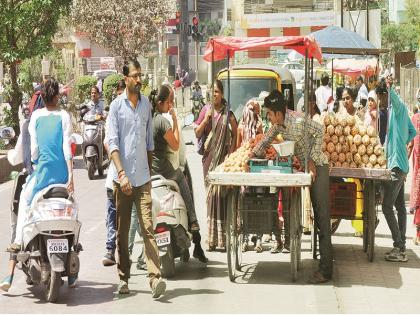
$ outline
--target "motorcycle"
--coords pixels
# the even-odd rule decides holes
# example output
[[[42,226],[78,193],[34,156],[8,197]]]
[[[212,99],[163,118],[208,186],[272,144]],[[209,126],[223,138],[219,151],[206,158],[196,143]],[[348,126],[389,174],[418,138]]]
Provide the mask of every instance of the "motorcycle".
[[[78,220],[78,208],[73,196],[69,194],[65,185],[59,184],[55,184],[47,187],[36,194],[33,201],[28,215],[27,222],[23,229],[23,250],[17,254],[17,261],[22,263],[22,271],[27,275],[26,282],[29,285],[36,285],[43,284],[45,291],[45,297],[46,301],[53,303],[57,302],[59,295],[59,290],[63,282],[62,277],[77,277],[80,265],[78,255],[81,248],[79,244],[79,237],[81,224]]]
[[[195,94],[195,92],[192,98],[191,97],[192,105],[192,113],[194,116],[194,121],[196,121],[198,119],[200,112],[202,108],[205,104],[203,96],[199,94]]]
[[[104,171],[109,163],[108,155],[104,147],[103,142],[105,135],[105,126],[104,121],[100,115],[98,115],[92,110],[87,111],[86,105],[82,105],[79,109],[81,113],[83,124],[83,131],[82,129],[83,140],[82,149],[84,162],[86,163],[89,179],[92,180],[97,169],[99,176],[103,176]]]

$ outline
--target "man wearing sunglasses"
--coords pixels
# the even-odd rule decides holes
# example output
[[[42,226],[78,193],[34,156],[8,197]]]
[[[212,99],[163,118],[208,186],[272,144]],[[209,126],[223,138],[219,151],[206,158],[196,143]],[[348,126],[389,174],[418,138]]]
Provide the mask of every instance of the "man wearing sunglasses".
[[[122,67],[126,85],[126,91],[111,103],[109,115],[109,138],[108,142],[110,154],[116,170],[117,178],[114,182],[114,197],[117,213],[117,229],[118,271],[120,279],[119,294],[129,294],[128,281],[130,274],[130,264],[128,245],[128,236],[131,220],[132,206],[135,205],[137,209],[139,222],[143,236],[148,274],[153,298],[157,298],[164,294],[167,286],[161,277],[158,248],[155,240],[152,219],[151,172],[154,144],[153,139],[152,116],[152,107],[148,99],[140,93],[142,82],[142,76],[140,64],[137,60],[131,60]]]

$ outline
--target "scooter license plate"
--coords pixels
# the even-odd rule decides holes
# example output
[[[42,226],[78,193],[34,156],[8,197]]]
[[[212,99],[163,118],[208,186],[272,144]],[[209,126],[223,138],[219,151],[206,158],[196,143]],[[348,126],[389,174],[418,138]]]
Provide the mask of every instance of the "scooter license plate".
[[[69,252],[68,239],[48,239],[47,242],[47,251],[49,254],[56,253],[67,253]]]
[[[156,240],[157,246],[165,246],[170,244],[170,231],[166,231],[164,232],[155,234],[155,238]]]

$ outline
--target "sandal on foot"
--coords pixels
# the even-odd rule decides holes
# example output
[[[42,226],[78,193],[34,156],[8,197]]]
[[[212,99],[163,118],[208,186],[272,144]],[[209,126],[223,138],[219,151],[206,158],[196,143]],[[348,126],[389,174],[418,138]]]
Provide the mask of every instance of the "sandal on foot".
[[[281,252],[283,248],[283,244],[281,242],[277,242],[275,243],[274,243],[273,247],[272,247],[270,252],[273,254],[279,253]]]
[[[21,245],[16,243],[12,243],[6,250],[7,252],[16,254],[20,252],[21,248]]]
[[[308,279],[308,283],[313,284],[318,284],[325,283],[331,280],[325,277],[318,271],[315,271],[312,276]]]
[[[255,246],[254,250],[258,253],[262,253],[263,252],[262,243],[261,245],[261,240],[258,239]]]
[[[12,284],[13,280],[13,275],[8,275],[8,276],[4,278],[0,284],[0,289],[6,292],[9,290]]]

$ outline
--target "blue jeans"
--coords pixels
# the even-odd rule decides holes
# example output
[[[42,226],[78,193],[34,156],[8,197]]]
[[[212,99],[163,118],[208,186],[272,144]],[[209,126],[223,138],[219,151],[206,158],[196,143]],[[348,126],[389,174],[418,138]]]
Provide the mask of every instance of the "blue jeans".
[[[107,213],[106,222],[107,234],[106,249],[109,251],[115,252],[116,246],[116,209],[115,202],[113,196],[113,190],[107,188]]]
[[[406,236],[407,216],[404,197],[404,184],[407,174],[403,172],[398,168],[393,168],[391,171],[391,180],[384,183],[384,195],[382,207],[382,211],[385,217],[392,235],[393,242],[393,246],[405,250],[406,242]],[[394,214],[393,207],[395,206],[397,212],[398,222]]]
[[[131,221],[129,233],[129,238],[128,242],[129,246],[129,254],[131,255],[133,250],[135,237],[136,231],[140,237],[141,238],[142,236],[139,223],[136,207],[133,205],[131,215]],[[143,245],[142,247],[140,256],[143,256]]]

